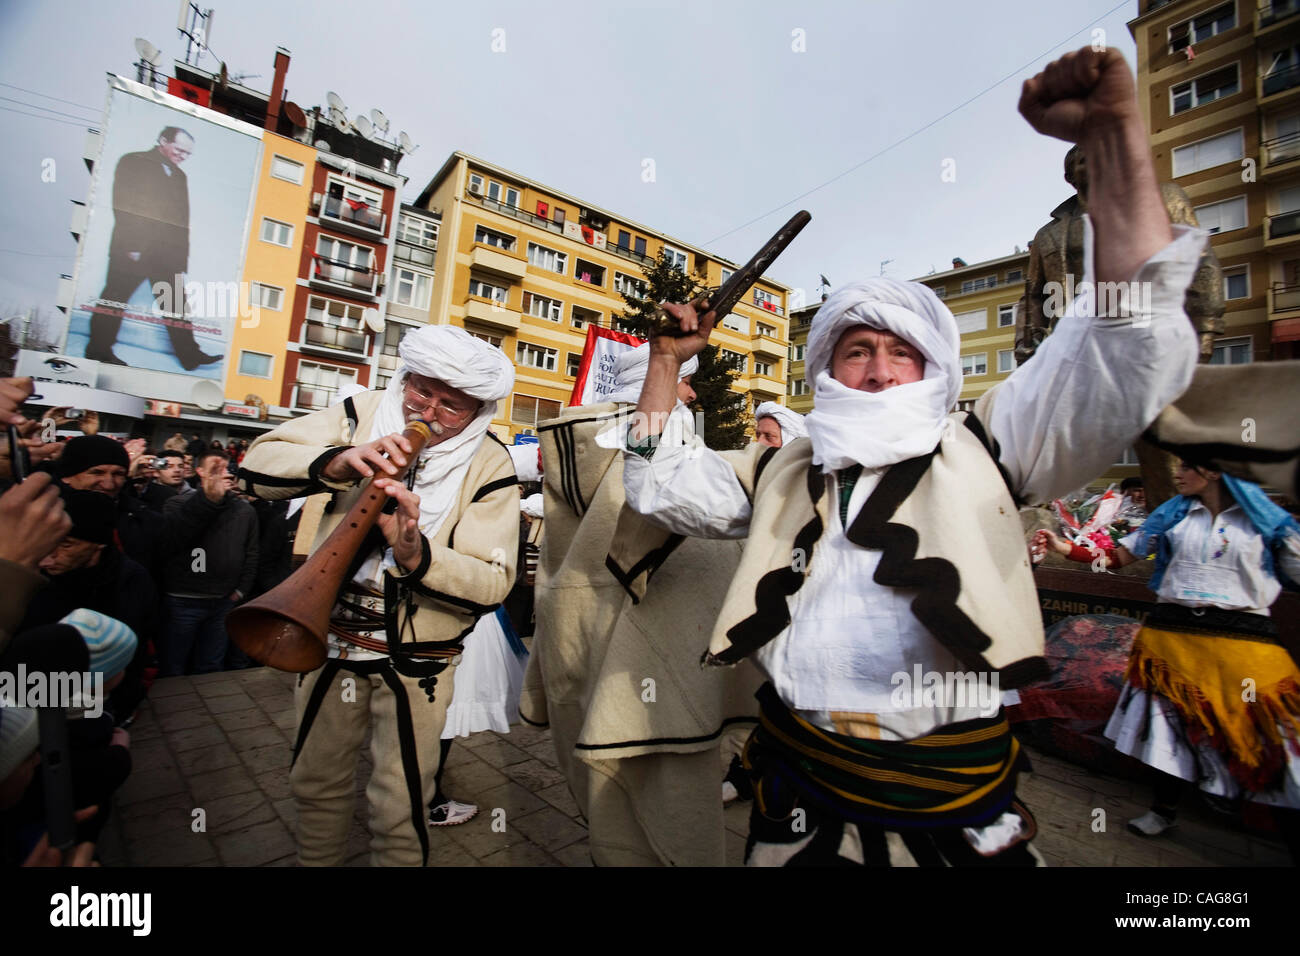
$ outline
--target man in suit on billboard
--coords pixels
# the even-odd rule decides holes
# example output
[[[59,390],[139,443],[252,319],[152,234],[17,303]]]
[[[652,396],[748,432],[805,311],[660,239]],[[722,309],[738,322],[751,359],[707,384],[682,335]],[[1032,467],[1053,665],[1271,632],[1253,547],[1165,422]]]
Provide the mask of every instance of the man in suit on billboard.
[[[183,277],[187,268],[189,248],[189,203],[187,177],[179,167],[194,151],[194,138],[180,127],[166,127],[160,132],[156,146],[152,150],[123,154],[114,173],[112,201],[115,223],[110,245],[107,278],[96,310],[92,315],[85,357],[113,365],[127,365],[112,351],[123,319],[120,303],[126,303],[142,282],[167,284],[173,294],[157,296],[159,307],[166,313],[176,312],[167,317],[167,329],[176,358],[187,371],[218,361],[222,356],[203,353],[195,341],[193,329],[184,317]]]

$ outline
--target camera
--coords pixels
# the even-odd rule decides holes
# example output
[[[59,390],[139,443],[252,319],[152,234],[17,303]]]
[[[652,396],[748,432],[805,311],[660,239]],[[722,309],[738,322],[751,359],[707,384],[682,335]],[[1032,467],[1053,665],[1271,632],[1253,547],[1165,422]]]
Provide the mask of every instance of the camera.
[[[157,469],[163,469],[167,467],[169,459],[166,457],[155,457],[152,462],[152,466]]]
[[[66,413],[65,417],[70,421],[74,421],[82,419],[85,414],[85,409],[69,408]]]

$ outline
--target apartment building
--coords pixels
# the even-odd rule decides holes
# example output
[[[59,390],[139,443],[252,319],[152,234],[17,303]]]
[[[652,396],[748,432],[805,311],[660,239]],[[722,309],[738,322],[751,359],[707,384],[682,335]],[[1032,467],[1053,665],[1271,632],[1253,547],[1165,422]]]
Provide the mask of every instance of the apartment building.
[[[516,363],[516,385],[512,397],[502,402],[492,428],[504,440],[534,432],[538,423],[556,415],[571,397],[589,325],[618,329],[626,304],[619,293],[644,290],[644,271],[663,251],[705,287],[718,287],[736,269],[736,263],[505,169],[458,151],[452,153],[419,196],[414,205],[440,222],[427,320],[455,324],[504,350]],[[751,407],[768,400],[784,401],[789,362],[788,287],[765,276],[717,330],[714,340],[739,373],[732,388],[749,396]]]
[[[1226,330],[1215,349],[1215,363],[1236,363],[1300,357],[1300,114],[1300,0],[1257,3],[1253,0],[1142,0],[1129,28],[1137,44],[1138,97],[1148,124],[1157,176],[1180,185],[1191,198],[1201,225],[1213,232],[1212,245],[1224,271]]]

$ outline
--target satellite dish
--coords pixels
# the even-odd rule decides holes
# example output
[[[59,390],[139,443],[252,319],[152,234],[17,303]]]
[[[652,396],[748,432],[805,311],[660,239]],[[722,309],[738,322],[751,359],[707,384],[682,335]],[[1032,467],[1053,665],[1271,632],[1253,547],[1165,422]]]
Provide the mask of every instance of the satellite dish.
[[[365,115],[360,115],[352,122],[356,130],[363,138],[372,139],[374,131],[370,121]]]
[[[307,122],[306,116],[302,108],[292,101],[286,101],[283,106],[283,114],[291,123],[294,127],[302,129],[307,127]]]
[[[341,131],[347,133],[351,132],[351,126],[345,114],[342,110],[331,107],[330,112],[330,120],[332,124]]]
[[[162,58],[162,52],[146,39],[137,37],[134,41],[135,48],[143,60],[154,66],[158,65]]]
[[[313,144],[315,148],[322,150],[329,150],[331,145],[326,139],[317,139]]]
[[[374,126],[378,130],[380,134],[386,134],[389,128],[389,121],[383,112],[376,108],[370,111],[370,116]]]
[[[363,320],[368,328],[377,333],[382,333],[385,327],[385,321],[378,309],[369,307],[363,310]]]
[[[418,147],[413,142],[405,131],[399,132],[399,139],[401,151],[406,154],[412,154]]]
[[[224,402],[224,388],[214,380],[203,379],[195,382],[191,390],[191,399],[195,405],[205,410],[211,411],[219,409]]]
[[[331,91],[326,94],[327,102],[332,109],[336,109],[342,112],[346,111],[346,106],[339,96],[335,93]]]

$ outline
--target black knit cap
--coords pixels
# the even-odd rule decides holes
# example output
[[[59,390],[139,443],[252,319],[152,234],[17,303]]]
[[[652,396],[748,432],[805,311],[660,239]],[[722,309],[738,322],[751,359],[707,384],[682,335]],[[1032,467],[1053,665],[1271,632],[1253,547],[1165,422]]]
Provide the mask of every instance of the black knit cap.
[[[103,493],[87,490],[77,490],[64,486],[60,489],[66,511],[73,524],[68,537],[99,544],[109,544],[113,542],[116,514],[116,504],[113,498]]]
[[[129,459],[124,445],[110,437],[97,435],[83,435],[72,439],[66,443],[57,463],[58,475],[65,478],[79,474],[99,465],[117,465],[129,470]]]

